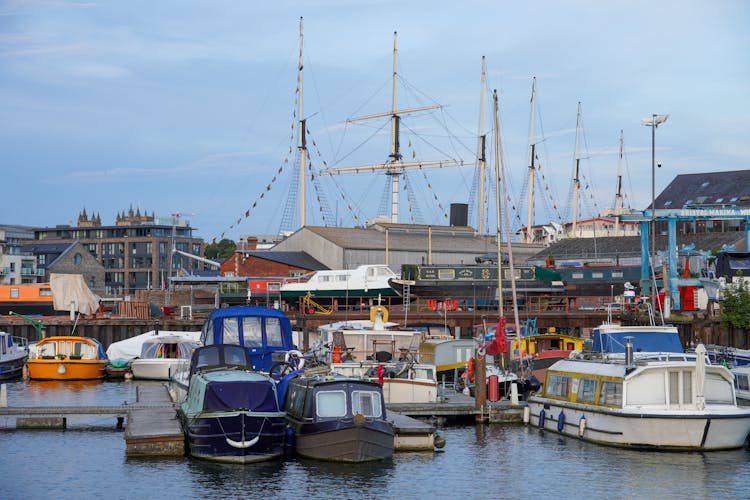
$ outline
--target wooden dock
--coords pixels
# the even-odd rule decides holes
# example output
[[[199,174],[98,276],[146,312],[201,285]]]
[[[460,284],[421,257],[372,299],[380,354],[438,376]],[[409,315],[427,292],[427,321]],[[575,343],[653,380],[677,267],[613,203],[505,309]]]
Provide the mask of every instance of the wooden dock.
[[[507,400],[495,402],[489,402],[482,408],[475,408],[475,398],[457,392],[448,391],[442,400],[434,403],[407,403],[387,404],[386,406],[389,412],[395,412],[412,417],[431,418],[431,417],[440,418],[470,419],[476,421],[495,423],[522,423],[523,404],[513,405]]]
[[[177,412],[177,405],[173,403],[166,384],[157,385],[138,385],[136,393],[136,400],[142,406],[128,412],[125,432],[126,456],[149,456],[153,455],[168,456],[183,456],[185,452],[183,430]]]
[[[0,417],[8,417],[15,418],[15,429],[66,429],[69,416],[115,416],[117,429],[124,429],[127,456],[163,455],[176,456],[184,456],[184,436],[180,421],[177,415],[177,405],[172,402],[166,384],[136,386],[136,403],[113,406],[94,406],[4,407],[0,406]]]

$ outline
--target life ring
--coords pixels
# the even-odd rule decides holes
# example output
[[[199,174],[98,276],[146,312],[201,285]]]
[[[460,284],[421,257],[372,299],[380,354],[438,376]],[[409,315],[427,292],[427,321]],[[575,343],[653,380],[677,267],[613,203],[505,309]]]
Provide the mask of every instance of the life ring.
[[[479,354],[481,356],[485,356],[486,354],[486,349],[483,347],[481,347],[477,349],[477,354]]]
[[[285,353],[284,360],[287,363],[295,370],[303,368],[305,363],[305,359],[302,352],[298,350],[290,350]]]
[[[468,360],[467,367],[467,377],[469,382],[472,383],[474,382],[475,361],[473,357]]]
[[[381,319],[383,323],[388,322],[388,317],[389,317],[387,308],[383,306],[379,305],[374,307],[370,311],[370,319],[374,324],[376,321],[376,319]]]

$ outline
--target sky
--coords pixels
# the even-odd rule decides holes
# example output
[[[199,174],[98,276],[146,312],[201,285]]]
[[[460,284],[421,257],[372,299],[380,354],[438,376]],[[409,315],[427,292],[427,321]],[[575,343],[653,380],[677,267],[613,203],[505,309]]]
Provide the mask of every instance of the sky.
[[[535,224],[568,220],[572,213],[571,193],[577,137],[581,184],[579,217],[592,215],[614,204],[618,171],[622,174],[624,206],[643,210],[652,197],[651,129],[640,122],[653,114],[669,114],[655,134],[655,187],[657,195],[678,174],[750,169],[750,3],[740,0],[691,0],[535,1],[427,1],[347,0],[251,2],[227,1],[132,1],[0,0],[0,157],[3,191],[0,224],[51,226],[74,223],[82,210],[99,213],[105,226],[130,207],[161,216],[180,213],[205,240],[274,233],[299,227],[299,193],[295,176],[300,16],[303,20],[303,115],[307,124],[310,165],[306,198],[306,224],[357,227],[390,208],[388,176],[381,174],[326,175],[325,168],[383,164],[390,153],[390,118],[351,122],[347,119],[391,111],[394,31],[397,35],[397,108],[442,107],[401,117],[400,144],[404,161],[462,160],[464,167],[413,169],[400,181],[399,221],[446,225],[450,204],[471,202],[469,223],[477,227],[475,170],[481,106],[488,144],[493,144],[492,90],[498,91],[501,156],[488,146],[488,200],[494,199],[494,159],[504,168],[506,195],[501,198],[514,227],[526,220],[532,78],[536,78],[533,142],[537,152]],[[486,202],[484,232],[494,231],[495,205]],[[486,92],[481,91],[481,57],[486,56]],[[576,135],[577,103],[581,102],[581,124]],[[624,156],[617,155],[622,131]]]

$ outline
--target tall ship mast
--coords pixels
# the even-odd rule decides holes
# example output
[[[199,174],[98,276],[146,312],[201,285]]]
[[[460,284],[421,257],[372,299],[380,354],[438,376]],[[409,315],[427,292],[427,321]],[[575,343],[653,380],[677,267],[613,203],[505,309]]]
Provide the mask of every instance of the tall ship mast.
[[[384,164],[376,164],[352,167],[332,168],[322,170],[321,174],[349,174],[369,172],[384,172],[391,180],[391,211],[390,218],[393,223],[398,223],[399,201],[399,178],[406,170],[434,166],[446,167],[451,166],[463,166],[463,161],[450,159],[433,161],[403,162],[400,150],[399,131],[401,116],[413,113],[442,108],[438,105],[404,109],[399,110],[397,106],[397,32],[394,32],[393,53],[392,106],[389,112],[379,113],[346,120],[349,123],[391,116],[391,140],[389,160]]]

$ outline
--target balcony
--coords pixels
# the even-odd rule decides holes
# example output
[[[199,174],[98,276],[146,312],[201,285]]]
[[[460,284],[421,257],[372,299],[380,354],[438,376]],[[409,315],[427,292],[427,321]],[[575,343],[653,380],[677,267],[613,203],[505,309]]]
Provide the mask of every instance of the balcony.
[[[10,268],[8,267],[4,267],[0,268],[0,276],[5,276],[9,274],[10,274]]]
[[[26,267],[22,267],[21,270],[21,275],[24,276],[37,276],[37,272],[34,268]]]

